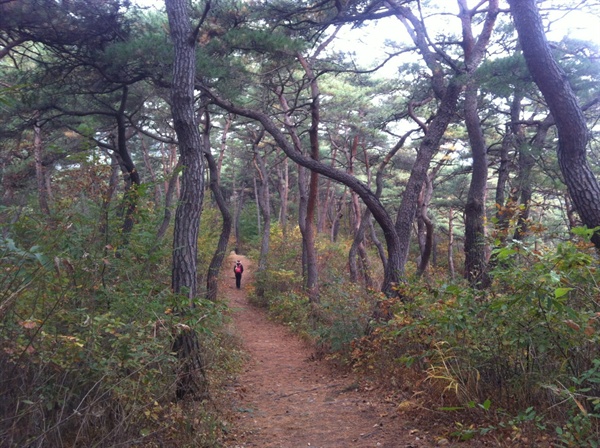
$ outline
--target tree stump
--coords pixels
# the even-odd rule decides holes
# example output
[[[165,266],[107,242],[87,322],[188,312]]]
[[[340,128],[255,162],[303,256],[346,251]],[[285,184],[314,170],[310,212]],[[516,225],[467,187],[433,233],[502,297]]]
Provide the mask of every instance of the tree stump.
[[[196,331],[186,325],[178,324],[179,332],[175,338],[173,343],[172,350],[176,355],[179,361],[177,372],[176,397],[178,401],[185,397],[195,400],[201,400],[209,398],[208,384],[205,370],[205,366]]]

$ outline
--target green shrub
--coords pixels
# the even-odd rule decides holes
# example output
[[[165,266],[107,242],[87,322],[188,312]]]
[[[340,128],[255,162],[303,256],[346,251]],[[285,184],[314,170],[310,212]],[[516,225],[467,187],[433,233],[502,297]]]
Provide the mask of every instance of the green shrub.
[[[193,310],[189,310],[187,298],[170,293],[170,245],[155,247],[155,224],[143,209],[125,244],[118,232],[108,233],[107,239],[99,239],[97,220],[90,205],[83,214],[75,208],[65,208],[56,220],[47,221],[26,213],[7,231],[10,237],[0,241],[1,286],[0,299],[0,396],[0,437],[7,446],[114,446],[118,444],[145,446],[218,446],[223,420],[203,402],[175,402],[177,362],[171,351],[174,332],[180,322],[189,325],[199,334],[208,373],[211,394],[218,395],[218,390],[239,364],[241,356],[233,338],[222,331],[225,306],[200,299]],[[203,239],[210,245],[214,235],[202,235]]]
[[[445,409],[474,409],[469,404],[490,402],[494,411],[516,416],[528,409],[544,409],[543,414],[536,414],[536,424],[559,422],[560,439],[568,446],[594,446],[577,444],[600,439],[597,416],[600,388],[597,372],[599,355],[600,319],[597,300],[599,277],[594,265],[596,256],[588,244],[567,242],[552,248],[537,250],[516,242],[496,251],[497,266],[493,272],[494,284],[488,291],[473,290],[461,281],[450,283],[407,283],[401,286],[400,299],[388,301],[394,317],[389,321],[375,326],[372,334],[354,342],[353,361],[356,368],[390,378],[397,384],[419,385],[428,389],[434,403],[442,402]],[[424,384],[418,381],[423,375],[428,379]]]

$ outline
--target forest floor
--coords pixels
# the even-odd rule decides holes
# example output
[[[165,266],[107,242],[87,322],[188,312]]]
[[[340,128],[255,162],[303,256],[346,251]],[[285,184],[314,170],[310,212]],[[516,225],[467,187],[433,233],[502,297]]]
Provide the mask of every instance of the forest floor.
[[[232,313],[232,330],[240,340],[248,358],[242,371],[231,388],[233,423],[226,446],[231,448],[252,447],[275,447],[288,448],[311,447],[331,448],[358,447],[373,447],[396,448],[450,446],[470,447],[482,446],[482,443],[458,443],[449,441],[443,433],[448,430],[427,419],[427,414],[404,416],[399,410],[399,403],[379,388],[370,386],[351,372],[337,370],[326,360],[320,361],[315,359],[313,348],[293,334],[284,326],[269,320],[265,311],[248,303],[246,291],[252,281],[252,262],[246,258],[232,253],[225,264],[221,287],[228,297]],[[245,266],[241,289],[236,289],[232,265],[239,258]]]

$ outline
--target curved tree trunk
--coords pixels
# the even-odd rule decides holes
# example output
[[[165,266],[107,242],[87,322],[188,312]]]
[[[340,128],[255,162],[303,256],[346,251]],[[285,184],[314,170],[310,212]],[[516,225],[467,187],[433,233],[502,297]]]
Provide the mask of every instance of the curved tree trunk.
[[[472,79],[467,86],[464,105],[465,119],[470,142],[473,162],[471,181],[465,211],[465,241],[464,245],[465,255],[465,277],[472,286],[483,288],[489,287],[490,281],[487,264],[486,253],[485,210],[488,172],[487,161],[487,150],[478,114],[477,85]]]
[[[345,173],[306,156],[297,150],[295,145],[290,142],[277,123],[272,120],[270,116],[260,111],[239,107],[227,102],[208,92],[216,104],[231,112],[257,120],[264,126],[266,130],[291,160],[308,169],[313,170],[342,183],[358,193],[365,205],[370,209],[373,216],[381,227],[385,238],[388,251],[388,263],[386,267],[382,289],[385,294],[394,295],[394,285],[400,281],[400,241],[394,227],[393,221],[377,197],[363,182]]]
[[[584,115],[565,73],[554,58],[545,36],[542,22],[535,0],[509,0],[514,21],[528,69],[547,102],[557,127],[559,140],[558,149],[558,162],[573,201],[584,224],[590,228],[600,227],[600,186],[591,169],[586,157],[586,151],[589,135]],[[600,249],[600,233],[596,232],[591,239],[596,247]]]
[[[192,305],[197,293],[197,243],[204,191],[204,160],[202,154],[202,140],[194,109],[194,87],[196,71],[195,60],[196,35],[199,28],[192,32],[187,0],[164,0],[169,20],[171,38],[174,45],[173,80],[171,91],[171,108],[174,127],[179,145],[180,159],[183,169],[180,200],[176,211],[173,244],[172,290],[176,293],[185,293]]]
[[[307,206],[306,210],[305,233],[303,234],[306,244],[306,268],[306,285],[310,303],[320,303],[319,293],[318,272],[316,245],[316,227],[315,216],[318,205],[319,191],[319,173],[311,169]],[[312,70],[307,60],[299,53],[297,56],[300,63],[303,67],[310,84],[311,101],[310,105],[311,119],[311,124],[308,131],[310,143],[310,155],[313,160],[318,161],[320,156],[319,151],[320,144],[318,130],[320,123],[320,94],[317,79]]]
[[[428,214],[429,206],[433,191],[433,183],[430,175],[428,175],[423,189],[420,201],[419,200],[418,220],[424,228],[424,237],[422,243],[420,240],[421,252],[420,261],[417,267],[417,271],[416,273],[418,277],[422,276],[425,272],[429,264],[433,249],[434,235],[434,226],[432,221]],[[437,166],[441,167],[441,163]]]
[[[127,148],[127,129],[125,112],[128,96],[128,89],[125,85],[122,91],[120,107],[116,114],[117,130],[116,153],[123,173],[125,184],[125,191],[122,205],[124,213],[124,219],[122,229],[124,235],[130,233],[134,225],[134,215],[137,207],[138,197],[138,188],[141,182],[139,174]]]
[[[418,211],[417,218],[423,229],[423,241],[419,241],[421,249],[421,258],[417,270],[417,276],[421,276],[425,272],[434,253],[434,245],[435,239],[434,228],[434,224],[428,213],[429,207],[433,194],[433,182],[436,177],[444,165],[449,152],[446,154],[427,175],[423,187],[418,203]]]
[[[524,133],[519,125],[514,125],[515,142],[518,150],[518,175],[516,183],[517,189],[511,200],[515,205],[518,201],[520,205],[518,212],[517,223],[513,237],[516,240],[520,240],[524,237],[528,230],[532,195],[532,171],[535,164],[535,155],[539,155],[543,150],[544,144],[550,127],[554,124],[554,119],[550,113],[538,126],[535,136],[530,144],[527,143]],[[513,121],[519,120],[517,116]]]
[[[453,218],[453,208],[451,207],[448,214],[448,235],[449,233],[448,242],[448,267],[451,280],[455,278],[455,272],[453,252],[454,252],[454,241]]]
[[[284,157],[282,163],[277,165],[278,185],[278,190],[280,198],[280,207],[278,219],[283,235],[286,235],[287,231],[289,186],[289,169],[288,158]]]
[[[484,56],[485,50],[489,41],[498,11],[498,0],[489,0],[489,6],[485,24],[480,36],[476,39],[473,34],[472,23],[476,10],[468,10],[467,0],[458,0],[462,28],[464,57],[467,77],[464,104],[465,122],[470,142],[473,162],[471,181],[465,211],[465,276],[472,286],[483,288],[489,287],[490,282],[487,263],[487,249],[485,219],[485,207],[486,203],[488,170],[487,161],[487,148],[478,112],[478,84],[474,73]]]
[[[357,259],[361,262],[361,266],[366,288],[373,289],[373,282],[370,276],[370,264],[367,251],[364,243],[366,226],[366,221],[370,215],[368,209],[363,213],[361,209],[358,196],[355,192],[351,192],[351,201],[354,221],[354,237],[353,242],[349,251],[349,264],[350,280],[357,284],[359,276],[358,273]],[[354,177],[354,163],[357,157],[358,141],[358,134],[353,139],[349,154],[347,152],[348,166],[347,172]]]
[[[218,288],[218,280],[219,274],[226,252],[232,226],[232,217],[220,187],[219,176],[219,167],[217,162],[211,152],[209,135],[210,125],[208,112],[205,112],[206,120],[203,136],[203,146],[204,154],[209,170],[209,186],[214,198],[221,213],[223,222],[221,231],[215,252],[212,258],[208,269],[206,285],[207,289],[206,294],[207,299],[213,301],[217,300]]]
[[[507,206],[506,191],[511,171],[510,148],[516,148],[517,152],[523,143],[518,136],[522,134],[522,127],[518,122],[520,118],[521,104],[524,95],[519,91],[515,89],[511,103],[510,116],[510,123],[506,125],[505,134],[502,140],[500,151],[500,162],[498,172],[495,195],[496,213],[496,227],[499,239],[503,245],[506,240],[511,214],[510,208]]]
[[[395,227],[401,242],[400,267],[399,267],[402,276],[408,256],[412,226],[416,212],[419,194],[425,182],[430,163],[438,149],[442,138],[451,120],[455,115],[459,96],[462,89],[462,83],[455,79],[450,82],[433,119],[428,127],[426,134],[419,147],[416,159],[406,186],[397,215]]]

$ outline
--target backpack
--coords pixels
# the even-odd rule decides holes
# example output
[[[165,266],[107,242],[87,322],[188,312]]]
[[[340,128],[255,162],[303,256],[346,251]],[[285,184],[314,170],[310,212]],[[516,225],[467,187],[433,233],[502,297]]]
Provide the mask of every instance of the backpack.
[[[235,273],[242,273],[242,268],[241,264],[237,264],[235,267]]]

